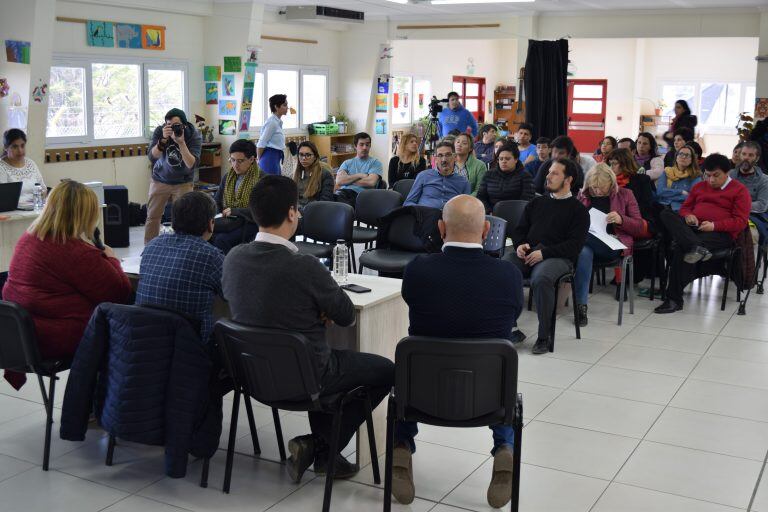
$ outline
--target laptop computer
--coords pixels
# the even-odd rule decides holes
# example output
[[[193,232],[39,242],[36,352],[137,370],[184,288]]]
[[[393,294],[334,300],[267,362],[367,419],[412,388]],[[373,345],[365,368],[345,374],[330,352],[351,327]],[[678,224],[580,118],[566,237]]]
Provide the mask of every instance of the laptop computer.
[[[0,212],[12,211],[17,209],[22,186],[22,181],[0,184]]]

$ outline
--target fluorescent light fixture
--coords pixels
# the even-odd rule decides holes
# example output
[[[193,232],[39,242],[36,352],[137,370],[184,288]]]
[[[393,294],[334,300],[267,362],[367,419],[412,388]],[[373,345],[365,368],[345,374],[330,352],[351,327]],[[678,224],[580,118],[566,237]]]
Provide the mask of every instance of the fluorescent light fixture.
[[[437,5],[444,5],[467,4],[481,4],[504,3],[531,3],[536,0],[432,0],[430,4]]]
[[[408,4],[409,2],[409,0],[387,0],[387,1],[400,4]]]

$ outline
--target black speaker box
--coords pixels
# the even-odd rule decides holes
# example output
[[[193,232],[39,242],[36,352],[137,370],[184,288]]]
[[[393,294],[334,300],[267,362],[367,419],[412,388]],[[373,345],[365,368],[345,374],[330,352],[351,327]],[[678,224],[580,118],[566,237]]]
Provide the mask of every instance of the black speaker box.
[[[129,230],[129,209],[128,192],[126,186],[104,186],[104,195],[106,206],[104,210],[104,243],[111,247],[128,247],[130,243]]]

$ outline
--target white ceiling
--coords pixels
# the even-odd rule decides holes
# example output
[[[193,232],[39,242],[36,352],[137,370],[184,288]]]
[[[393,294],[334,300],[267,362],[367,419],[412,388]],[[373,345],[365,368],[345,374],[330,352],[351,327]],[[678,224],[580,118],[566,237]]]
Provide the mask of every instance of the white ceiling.
[[[449,5],[431,5],[425,0],[411,0],[412,4],[405,5],[383,0],[262,0],[269,10],[277,11],[289,5],[320,5],[365,12],[366,19],[376,19],[387,18],[401,20],[425,21],[434,16],[441,18],[457,16],[476,15],[485,16],[502,14],[515,15],[538,13],[552,14],[559,13],[593,13],[620,10],[660,10],[696,8],[701,9],[745,8],[749,9],[768,8],[768,0],[585,0],[536,0],[532,3],[471,4]],[[244,0],[213,0],[218,3],[241,2]]]

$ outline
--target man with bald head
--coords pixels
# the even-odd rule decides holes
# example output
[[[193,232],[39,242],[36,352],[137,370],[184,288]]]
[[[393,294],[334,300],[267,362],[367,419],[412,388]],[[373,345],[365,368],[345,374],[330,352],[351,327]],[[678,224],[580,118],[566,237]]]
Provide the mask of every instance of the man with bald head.
[[[419,255],[405,268],[402,283],[402,295],[409,307],[409,335],[448,338],[499,338],[510,339],[512,328],[523,308],[522,274],[513,264],[484,254],[482,243],[490,228],[482,202],[469,195],[458,195],[446,203],[438,227],[444,242],[442,253]],[[487,492],[488,504],[499,509],[510,501],[513,464],[513,446],[514,438],[512,426],[492,426],[494,465],[492,479]],[[414,438],[418,431],[416,422],[400,422],[396,424],[392,492],[397,501],[404,504],[412,503],[415,495],[412,466],[412,454],[415,450]]]

